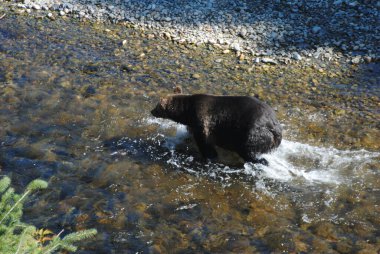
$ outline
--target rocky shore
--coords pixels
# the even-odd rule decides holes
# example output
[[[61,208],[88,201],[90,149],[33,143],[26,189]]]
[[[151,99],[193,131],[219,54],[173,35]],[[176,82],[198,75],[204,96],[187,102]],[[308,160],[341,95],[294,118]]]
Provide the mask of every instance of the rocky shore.
[[[38,13],[52,19],[62,16],[69,16],[77,18],[116,23],[124,23],[146,32],[151,37],[162,37],[180,44],[209,45],[213,48],[220,48],[224,53],[235,52],[239,60],[246,60],[259,63],[273,64],[315,60],[320,61],[330,61],[337,60],[357,64],[364,62],[380,61],[380,2],[371,0],[321,0],[313,1],[291,0],[284,1],[278,0],[240,1],[214,0],[203,1],[165,0],[153,0],[147,1],[129,0],[23,0],[12,4],[15,11],[21,13]]]

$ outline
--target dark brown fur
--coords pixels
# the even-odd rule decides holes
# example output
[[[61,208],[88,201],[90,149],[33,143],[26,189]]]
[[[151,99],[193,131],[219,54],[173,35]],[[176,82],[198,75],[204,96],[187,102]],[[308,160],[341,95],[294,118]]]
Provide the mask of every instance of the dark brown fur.
[[[282,129],[280,124],[277,120],[274,111],[265,103],[254,97],[244,96],[217,96],[204,94],[184,95],[173,94],[160,99],[160,103],[151,111],[152,116],[169,119],[188,126],[193,135],[201,153],[206,158],[213,158],[217,157],[217,153],[215,149],[215,145],[219,146],[225,149],[237,152],[245,161],[266,163],[263,161],[258,161],[257,155],[268,152],[276,148],[280,145],[282,137]]]

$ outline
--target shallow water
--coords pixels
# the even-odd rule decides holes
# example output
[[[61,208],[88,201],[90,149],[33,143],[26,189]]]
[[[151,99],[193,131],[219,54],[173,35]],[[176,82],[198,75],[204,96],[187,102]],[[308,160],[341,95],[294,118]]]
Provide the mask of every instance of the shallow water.
[[[376,253],[380,247],[380,222],[379,83],[376,66],[343,66],[338,63],[323,66],[311,63],[307,68],[294,64],[286,66],[253,66],[245,62],[240,63],[232,56],[201,48],[173,44],[159,39],[147,39],[139,32],[119,26],[107,26],[60,20],[53,21],[9,15],[0,22],[0,159],[2,174],[9,174],[19,189],[32,179],[39,177],[49,180],[49,189],[34,196],[25,212],[25,220],[56,232],[64,228],[65,232],[94,227],[100,232],[95,240],[82,243],[82,253],[223,253],[227,252],[246,253],[310,252],[319,253]],[[285,130],[282,145],[271,154],[263,155],[269,162],[269,166],[245,164],[235,155],[219,150],[221,160],[212,164],[202,161],[192,140],[183,126],[151,117],[149,113],[160,95],[169,92],[176,83],[182,85],[186,92],[207,92],[221,94],[257,94],[275,108]]]

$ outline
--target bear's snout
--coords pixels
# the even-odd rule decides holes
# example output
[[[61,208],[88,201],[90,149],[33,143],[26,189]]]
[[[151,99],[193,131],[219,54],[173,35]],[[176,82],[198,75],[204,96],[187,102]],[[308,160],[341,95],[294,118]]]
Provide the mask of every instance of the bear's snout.
[[[151,114],[155,117],[158,117],[158,112],[157,108],[153,108],[155,109],[151,110]]]
[[[164,114],[162,107],[158,104],[155,108],[151,110],[151,114],[155,117],[163,117],[163,112]]]

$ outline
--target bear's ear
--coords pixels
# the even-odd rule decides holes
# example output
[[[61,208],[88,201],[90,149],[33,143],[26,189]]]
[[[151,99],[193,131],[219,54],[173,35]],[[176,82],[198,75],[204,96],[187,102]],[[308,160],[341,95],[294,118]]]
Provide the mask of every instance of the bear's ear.
[[[175,87],[173,92],[175,93],[173,94],[182,94],[182,88],[179,86],[177,86]]]

